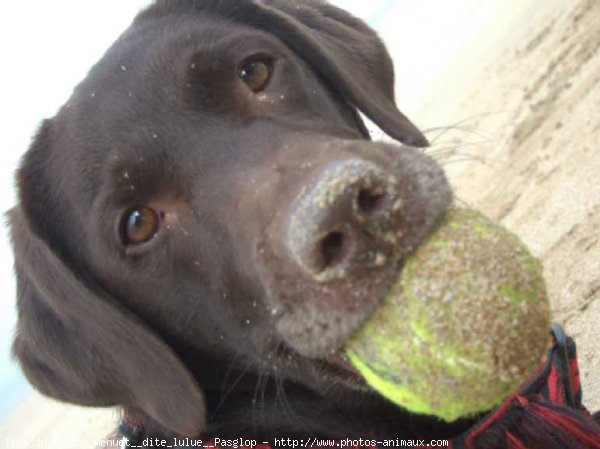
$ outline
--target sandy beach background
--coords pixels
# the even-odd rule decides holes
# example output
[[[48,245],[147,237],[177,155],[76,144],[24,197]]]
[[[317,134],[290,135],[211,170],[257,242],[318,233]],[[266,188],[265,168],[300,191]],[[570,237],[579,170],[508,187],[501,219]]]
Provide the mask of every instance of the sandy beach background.
[[[397,97],[400,108],[420,126],[434,143],[431,152],[445,167],[460,200],[500,221],[520,235],[544,264],[555,321],[561,322],[578,343],[585,404],[592,410],[600,409],[600,251],[600,175],[600,0],[522,0],[462,0],[382,1],[366,2],[340,0],[336,3],[369,20],[380,32],[395,59],[397,70]],[[23,447],[23,442],[41,442],[37,447],[90,447],[113,430],[117,419],[115,410],[86,409],[51,401],[31,392],[16,406],[0,415],[0,447]],[[0,277],[11,293],[2,298],[4,365],[0,365],[0,391],[5,398],[24,389],[23,379],[16,374],[6,355],[14,320],[14,289],[10,273],[10,255],[0,254]],[[27,148],[22,141],[9,160],[3,160],[0,191],[10,192],[1,205],[5,210],[13,204],[11,175],[19,155]],[[115,20],[108,19],[116,29],[124,29],[143,0],[134,4],[114,3]],[[81,8],[70,9],[67,2],[57,1],[44,17],[49,20],[68,14],[84,14]],[[13,89],[27,90],[17,73],[13,79],[0,83]],[[48,115],[67,98],[55,98],[44,110]],[[24,127],[31,134],[41,116],[31,117]],[[42,47],[41,52],[61,54],[66,48]],[[9,123],[15,112],[3,110],[3,123]],[[70,87],[83,76],[80,68]],[[27,20],[16,13],[10,20]],[[7,61],[14,70],[23,68]],[[85,35],[84,27],[74,31]],[[6,46],[7,35],[0,39]]]

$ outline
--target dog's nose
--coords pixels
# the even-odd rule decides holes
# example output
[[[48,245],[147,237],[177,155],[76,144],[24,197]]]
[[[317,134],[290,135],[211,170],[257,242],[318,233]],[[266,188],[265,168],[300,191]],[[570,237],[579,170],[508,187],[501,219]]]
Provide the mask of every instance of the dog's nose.
[[[403,237],[407,230],[406,214],[415,212],[406,210],[401,183],[392,173],[372,162],[360,159],[344,159],[330,162],[319,170],[314,177],[302,190],[291,209],[286,228],[286,245],[292,258],[314,279],[321,282],[343,278],[358,270],[385,265],[391,259],[400,257]]]

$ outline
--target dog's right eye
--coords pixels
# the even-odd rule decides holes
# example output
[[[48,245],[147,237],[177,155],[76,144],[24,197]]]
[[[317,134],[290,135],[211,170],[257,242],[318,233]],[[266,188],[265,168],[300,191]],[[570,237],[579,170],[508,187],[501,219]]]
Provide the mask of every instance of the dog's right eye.
[[[137,245],[151,240],[159,230],[161,219],[160,215],[152,208],[145,206],[138,206],[128,211],[123,218],[121,228],[123,242],[127,245]]]
[[[271,79],[272,71],[272,61],[265,57],[254,57],[254,58],[247,60],[240,66],[238,74],[244,83],[255,93],[259,92],[265,89]]]

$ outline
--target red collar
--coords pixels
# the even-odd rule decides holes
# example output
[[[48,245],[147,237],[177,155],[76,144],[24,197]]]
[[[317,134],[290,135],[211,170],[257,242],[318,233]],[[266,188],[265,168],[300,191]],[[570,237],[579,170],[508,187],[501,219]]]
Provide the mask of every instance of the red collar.
[[[553,344],[545,361],[515,394],[506,399],[504,403],[477,423],[464,434],[452,441],[451,449],[477,449],[477,447],[527,449],[545,449],[557,446],[566,449],[572,446],[548,443],[544,443],[545,439],[556,438],[561,434],[570,439],[581,442],[572,447],[596,449],[600,447],[600,426],[594,423],[589,413],[582,404],[582,391],[580,381],[575,342],[567,336],[561,326],[555,323],[552,326]],[[545,429],[551,431],[546,435],[542,435]]]
[[[571,447],[581,449],[600,449],[600,425],[594,422],[589,413],[582,404],[582,397],[575,343],[558,324],[552,324],[553,343],[546,360],[515,394],[506,399],[504,403],[477,423],[462,435],[451,440],[447,447],[451,449],[566,449]],[[129,443],[121,447],[143,447],[144,433],[143,424],[136,417],[124,414],[119,428],[120,436]],[[221,447],[212,441],[203,441],[203,447]],[[275,446],[272,441],[270,444],[259,444],[258,449],[269,449]],[[238,446],[239,449],[249,449],[249,447]]]

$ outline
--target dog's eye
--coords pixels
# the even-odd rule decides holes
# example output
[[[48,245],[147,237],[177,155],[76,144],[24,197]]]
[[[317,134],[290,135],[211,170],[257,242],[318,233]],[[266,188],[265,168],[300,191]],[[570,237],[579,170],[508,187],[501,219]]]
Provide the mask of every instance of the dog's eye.
[[[265,58],[258,58],[249,60],[248,60],[241,65],[239,71],[239,76],[250,89],[254,92],[259,92],[265,89],[271,78],[272,72],[272,62]]]
[[[125,215],[122,224],[122,235],[125,244],[140,244],[148,241],[155,236],[160,226],[161,218],[159,214],[154,209],[144,206],[140,206],[128,211]]]

